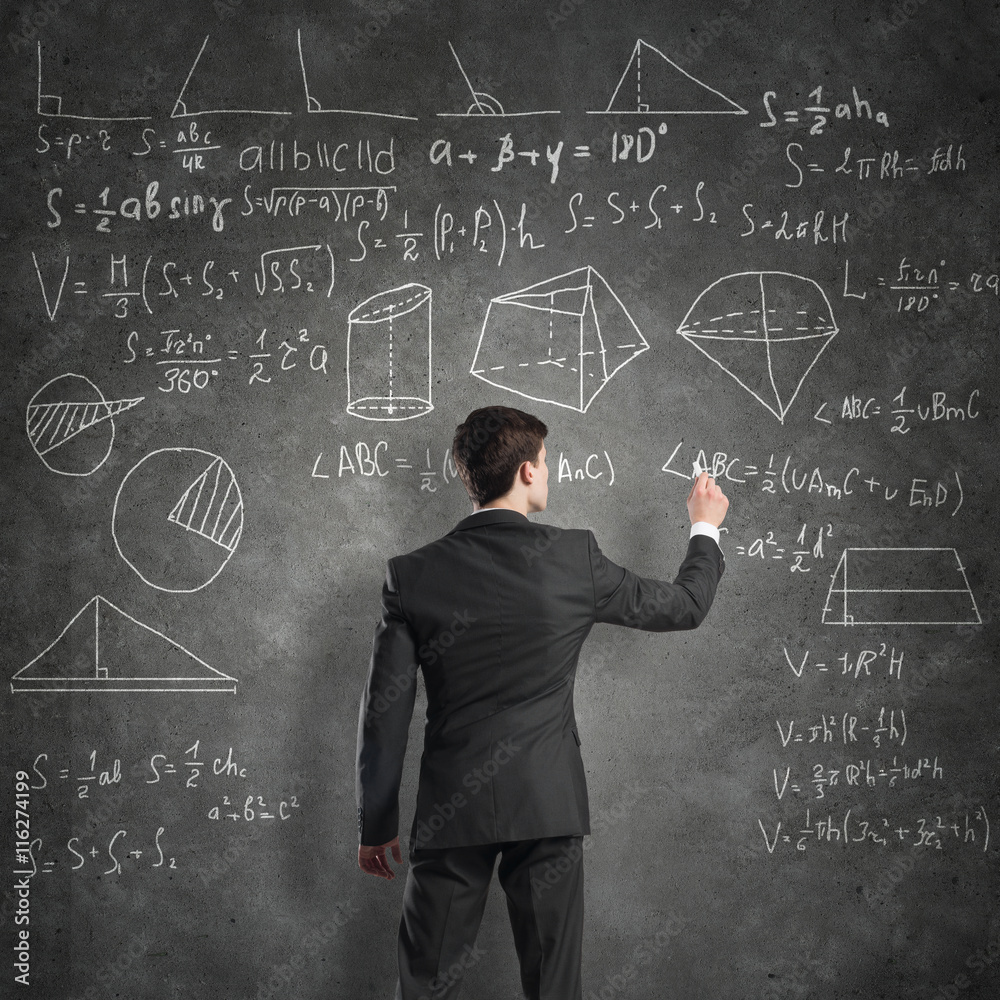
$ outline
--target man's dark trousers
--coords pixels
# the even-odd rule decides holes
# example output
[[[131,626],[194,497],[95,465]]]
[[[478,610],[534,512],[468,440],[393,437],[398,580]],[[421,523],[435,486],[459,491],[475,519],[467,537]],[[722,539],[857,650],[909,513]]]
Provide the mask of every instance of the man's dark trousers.
[[[575,836],[456,848],[411,850],[398,942],[399,981],[395,1000],[450,1000],[458,996],[462,977],[484,954],[475,944],[496,860],[500,856],[498,879],[504,891],[520,967],[522,989],[528,1000],[579,1000],[582,996],[581,968],[583,917],[583,837]]]

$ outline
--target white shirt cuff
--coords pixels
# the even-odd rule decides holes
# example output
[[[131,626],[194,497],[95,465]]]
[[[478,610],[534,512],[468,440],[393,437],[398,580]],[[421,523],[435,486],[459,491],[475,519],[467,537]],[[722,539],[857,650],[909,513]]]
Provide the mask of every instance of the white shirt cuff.
[[[705,535],[711,538],[718,544],[720,544],[720,531],[717,527],[707,522],[699,521],[692,524],[689,537],[693,537],[697,535]]]

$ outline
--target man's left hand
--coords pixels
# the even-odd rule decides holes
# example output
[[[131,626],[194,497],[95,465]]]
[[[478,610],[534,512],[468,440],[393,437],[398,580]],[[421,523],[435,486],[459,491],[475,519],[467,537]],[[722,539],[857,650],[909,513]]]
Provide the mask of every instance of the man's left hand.
[[[390,865],[386,853],[387,849],[391,849],[392,856],[397,864],[402,864],[402,859],[398,836],[388,843],[378,846],[360,845],[358,852],[359,867],[368,874],[393,880],[395,874]]]

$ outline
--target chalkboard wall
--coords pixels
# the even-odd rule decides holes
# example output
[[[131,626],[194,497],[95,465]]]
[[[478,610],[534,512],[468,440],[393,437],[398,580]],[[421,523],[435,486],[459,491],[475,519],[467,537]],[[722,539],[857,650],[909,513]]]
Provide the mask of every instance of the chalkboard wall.
[[[4,876],[0,888],[6,983],[38,997],[389,997],[395,985],[395,933],[404,879],[378,883],[357,869],[354,758],[357,718],[386,559],[445,534],[470,508],[448,452],[455,426],[473,407],[503,403],[533,411],[549,425],[550,524],[592,528],[609,557],[645,575],[671,578],[687,543],[684,503],[694,471],[708,467],[732,501],[722,540],[728,566],[712,613],[699,631],[668,636],[596,627],[581,658],[575,694],[594,825],[586,844],[585,996],[729,1000],[995,997],[1000,989],[996,583],[998,236],[997,6],[920,0],[802,4],[382,0],[128,4],[15,0],[3,12],[1,419]],[[502,894],[494,887],[465,991],[478,999],[521,995]],[[424,703],[418,695],[401,799],[404,834],[413,808]]]

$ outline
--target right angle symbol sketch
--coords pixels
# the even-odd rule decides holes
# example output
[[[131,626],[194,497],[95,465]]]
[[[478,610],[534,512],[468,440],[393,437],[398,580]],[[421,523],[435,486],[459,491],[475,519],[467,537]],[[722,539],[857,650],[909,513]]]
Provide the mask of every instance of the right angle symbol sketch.
[[[613,93],[606,109],[591,114],[721,114],[744,115],[749,112],[725,95],[695,78],[655,47],[640,39],[636,43],[628,63]]]
[[[375,421],[401,421],[421,416],[433,410],[431,399],[431,289],[418,282],[379,292],[358,305],[349,315],[347,355],[348,414]]]
[[[530,399],[586,412],[591,402],[621,368],[650,347],[619,298],[595,268],[587,266],[494,299],[489,303],[470,373],[484,381]]]
[[[833,576],[822,614],[823,624],[848,625],[978,625],[983,623],[957,550],[953,548],[845,548]]]
[[[132,617],[98,594],[81,608],[46,649],[12,676],[11,693],[42,692],[154,692],[235,692],[237,680],[212,667],[169,637]]]
[[[112,534],[121,558],[150,586],[167,592],[188,593],[202,589],[218,575],[234,553],[241,538],[243,526],[243,498],[232,468],[218,455],[195,448],[165,448],[149,453],[127,473],[118,490],[112,517]]]
[[[814,280],[786,272],[741,272],[718,279],[705,289],[694,302],[676,331],[727,373],[782,422],[812,368],[838,331],[827,296]]]
[[[26,411],[26,431],[31,445],[47,468],[62,475],[89,476],[102,465],[110,453],[115,434],[114,417],[137,405],[144,397],[107,400],[97,386],[87,377],[68,372],[51,380],[39,389],[29,402]]]
[[[139,121],[150,120],[151,116],[146,115],[123,116],[119,115],[84,114],[65,110],[62,94],[43,93],[42,54],[42,46],[40,40],[37,44],[37,87],[36,110],[40,116],[104,122],[109,121]],[[78,81],[73,81],[68,88],[77,96],[88,91],[86,86]],[[64,56],[63,62],[70,61]]]

